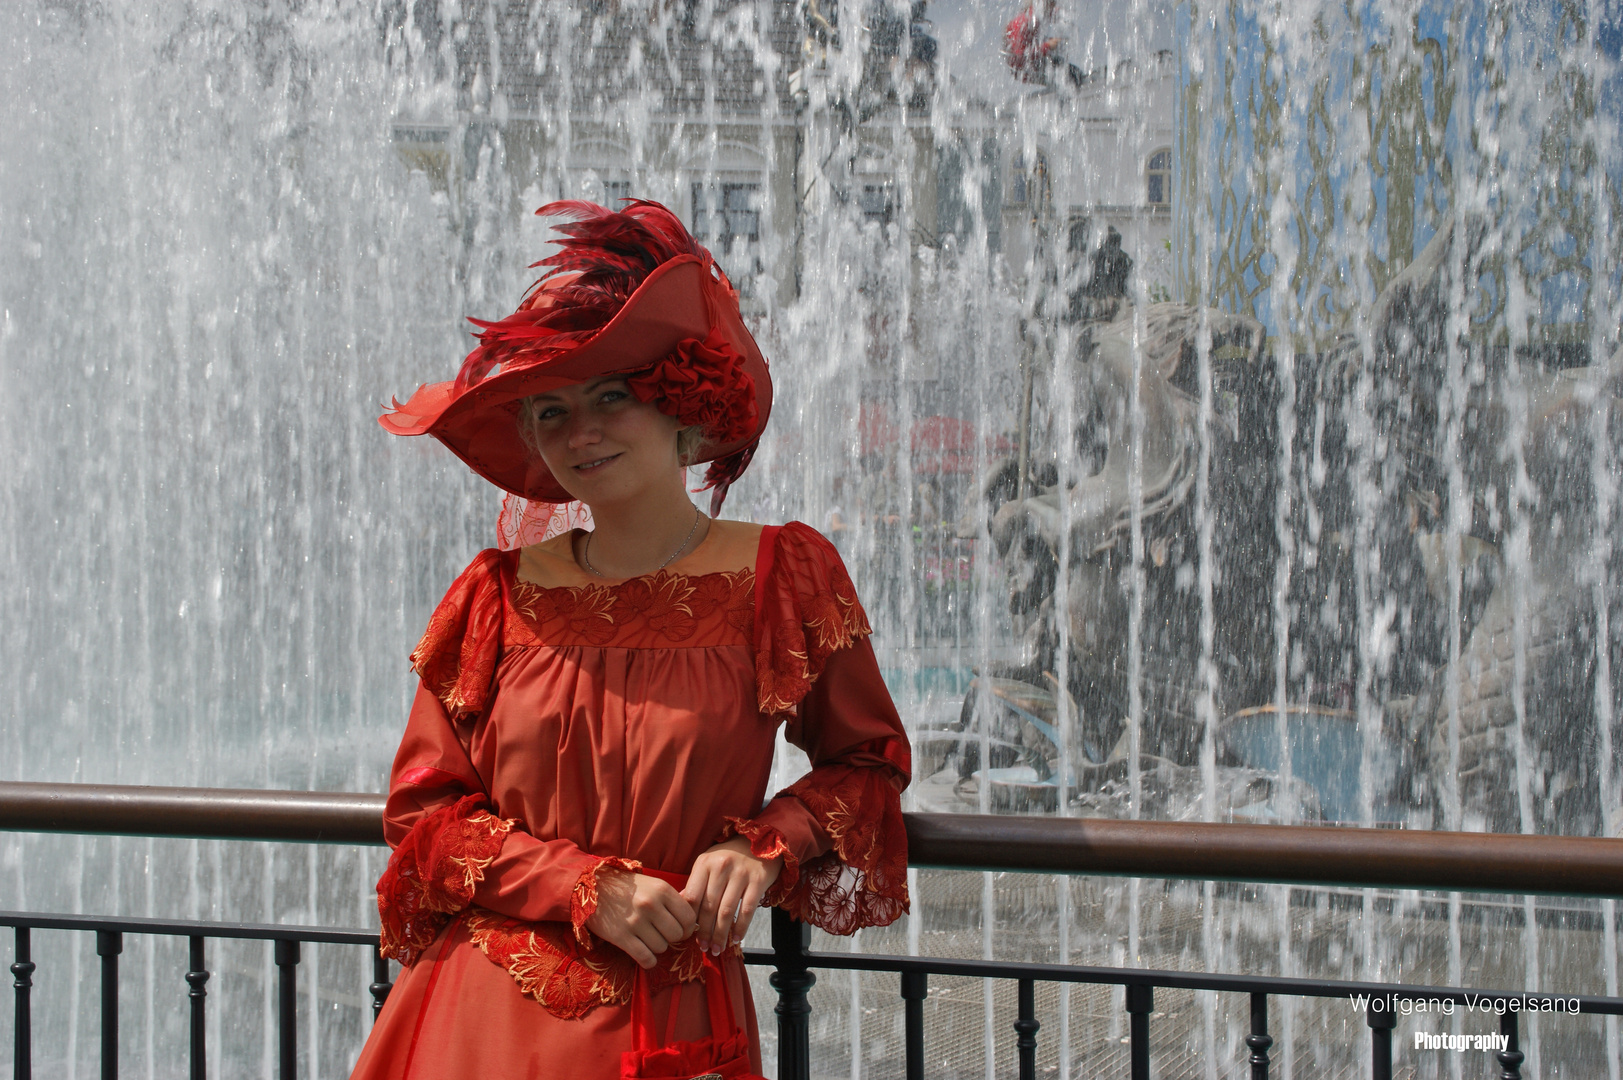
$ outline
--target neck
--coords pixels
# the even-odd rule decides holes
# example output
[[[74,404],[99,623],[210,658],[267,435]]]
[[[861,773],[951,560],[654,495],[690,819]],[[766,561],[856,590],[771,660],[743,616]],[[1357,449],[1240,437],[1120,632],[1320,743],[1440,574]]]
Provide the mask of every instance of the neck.
[[[590,549],[590,564],[605,577],[621,578],[650,573],[666,564],[679,549],[686,555],[703,540],[708,528],[687,496],[679,479],[675,484],[642,494],[638,499],[590,506],[594,523]]]

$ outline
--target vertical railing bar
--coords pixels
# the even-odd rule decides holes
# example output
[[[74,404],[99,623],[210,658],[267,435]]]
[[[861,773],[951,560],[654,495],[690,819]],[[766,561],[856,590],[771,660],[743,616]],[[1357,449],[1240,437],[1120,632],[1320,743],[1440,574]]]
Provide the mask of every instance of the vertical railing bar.
[[[101,959],[101,1080],[116,1080],[118,1073],[119,1036],[118,1024],[119,988],[119,957],[123,947],[123,933],[118,931],[97,930],[97,954]]]
[[[274,960],[278,968],[279,982],[278,1040],[279,1044],[279,1080],[297,1080],[297,1018],[296,1005],[297,983],[297,966],[299,962],[300,943],[296,940],[277,939],[274,948]]]
[[[1392,1080],[1392,1031],[1395,1024],[1395,1014],[1383,1000],[1370,1004],[1366,1012],[1367,1023],[1371,1031],[1372,1065],[1372,1080]]]
[[[1041,1026],[1035,1017],[1034,979],[1022,978],[1017,982],[1017,1018],[1013,1026],[1017,1034],[1016,1044],[1017,1048],[1019,1080],[1036,1080],[1036,1034]]]
[[[190,1002],[190,1080],[207,1080],[206,1049],[205,1004],[207,995],[206,986],[211,974],[206,970],[205,937],[194,935],[189,938],[189,969],[184,979],[189,987],[188,995]]]
[[[1501,1067],[1500,1080],[1521,1080],[1522,1075],[1520,1067],[1525,1058],[1519,1049],[1518,1015],[1514,1012],[1507,1011],[1501,1015],[1501,1034],[1507,1043],[1505,1049],[1496,1052],[1495,1056]]]
[[[374,944],[373,949],[373,981],[368,988],[373,1000],[372,1012],[375,1023],[392,989],[392,982],[390,978],[389,960],[381,951],[380,945]]]
[[[1250,997],[1251,1015],[1251,1032],[1245,1042],[1250,1050],[1251,1080],[1268,1080],[1270,1062],[1268,1052],[1274,1041],[1268,1030],[1268,995],[1264,993],[1252,993]]]
[[[9,967],[14,977],[15,1003],[14,1038],[14,1080],[31,1080],[31,1001],[32,975],[36,968],[31,959],[31,933],[29,927],[19,926],[15,928],[15,962]]]
[[[770,985],[778,991],[779,999],[775,1009],[779,1023],[779,1080],[810,1080],[809,1039],[809,1006],[807,992],[817,979],[806,967],[810,928],[796,920],[781,908],[772,908],[771,932],[775,969],[768,979]]]
[[[901,995],[904,1001],[905,1023],[905,1080],[923,1080],[924,1073],[923,1024],[923,1004],[927,996],[928,973],[903,971],[901,975]]]
[[[1129,1014],[1130,1028],[1130,1075],[1133,1080],[1150,1080],[1149,1043],[1149,1015],[1153,1008],[1153,986],[1141,983],[1130,983],[1125,985],[1126,1007]]]

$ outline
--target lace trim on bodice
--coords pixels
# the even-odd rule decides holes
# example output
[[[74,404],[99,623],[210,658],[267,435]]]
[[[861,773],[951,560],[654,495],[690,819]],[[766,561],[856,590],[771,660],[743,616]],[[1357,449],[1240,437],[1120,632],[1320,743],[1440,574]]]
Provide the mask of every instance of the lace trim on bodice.
[[[668,571],[611,584],[547,587],[519,579],[513,580],[509,604],[521,617],[509,638],[509,644],[583,645],[597,647],[705,647],[726,644],[748,644],[753,620],[754,571],[748,568],[737,571],[692,575]]]
[[[516,578],[518,552],[482,551],[448,590],[411,657],[412,666],[454,719],[468,719],[484,710],[503,648],[548,645],[603,647],[702,647],[729,644],[753,644],[758,709],[777,720],[793,714],[821,673],[830,655],[870,634],[870,627],[845,568],[828,540],[804,524],[793,522],[769,533],[759,574],[751,569],[696,575],[668,571],[611,584],[545,587]]]

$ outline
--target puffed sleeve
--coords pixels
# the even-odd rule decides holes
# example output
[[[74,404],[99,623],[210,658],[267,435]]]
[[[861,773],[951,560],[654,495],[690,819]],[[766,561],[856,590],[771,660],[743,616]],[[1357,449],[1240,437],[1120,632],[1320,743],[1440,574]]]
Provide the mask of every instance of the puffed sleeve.
[[[770,548],[771,565],[759,568],[756,620],[756,672],[761,711],[785,720],[787,738],[811,757],[812,771],[781,792],[753,819],[729,819],[725,835],[744,834],[758,857],[783,859],[783,872],[763,902],[783,907],[797,918],[839,935],[891,922],[908,909],[906,878],[907,848],[899,797],[910,778],[910,751],[902,724],[880,674],[869,639],[870,629],[843,563],[827,539],[801,523],[785,525]]]
[[[384,816],[384,837],[394,851],[377,887],[382,952],[406,964],[412,963],[456,914],[474,905],[527,921],[569,921],[583,944],[590,944],[584,923],[596,910],[598,873],[609,867],[636,870],[635,861],[590,856],[570,840],[541,841],[525,831],[522,823],[500,816],[469,756],[465,739],[492,696],[495,668],[500,655],[503,601],[499,552],[486,551],[457,579],[437,609],[411,660],[421,681],[393,767]]]

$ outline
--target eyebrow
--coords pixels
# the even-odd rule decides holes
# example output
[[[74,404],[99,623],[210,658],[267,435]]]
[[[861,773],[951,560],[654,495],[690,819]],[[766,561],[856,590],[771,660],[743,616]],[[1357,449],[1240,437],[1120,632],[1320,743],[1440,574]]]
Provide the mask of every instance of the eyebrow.
[[[607,382],[618,381],[624,381],[624,375],[611,375],[599,378],[587,384],[587,393],[591,393]],[[563,399],[554,392],[544,392],[534,396],[539,400],[546,400],[560,403]]]

